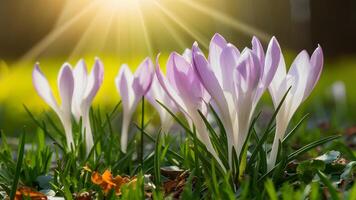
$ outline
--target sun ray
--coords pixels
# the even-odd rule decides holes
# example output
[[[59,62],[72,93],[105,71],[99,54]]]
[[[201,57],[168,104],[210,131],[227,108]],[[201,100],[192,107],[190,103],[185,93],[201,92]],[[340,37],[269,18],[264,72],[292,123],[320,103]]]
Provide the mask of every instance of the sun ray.
[[[165,17],[160,17],[163,15],[162,14],[157,12],[153,13],[157,16],[158,15],[160,16],[156,17],[166,29],[173,38],[174,40],[178,45],[181,50],[183,50],[188,47],[187,46],[186,43],[182,38],[177,32],[174,27],[173,27],[171,23],[169,23]]]
[[[92,9],[93,9],[96,4],[97,3],[93,2],[89,4],[84,8],[77,14],[72,18],[71,19],[60,26],[54,29],[38,43],[32,48],[21,58],[19,62],[26,60],[32,60],[39,56],[46,48],[50,45],[68,29],[72,26],[88,12]]]
[[[149,32],[148,34],[148,29],[145,23],[145,21],[141,10],[139,6],[137,8],[139,19],[143,32],[144,39],[146,44],[146,47],[148,51],[148,53],[150,57],[154,56],[153,54],[153,50],[151,42]]]
[[[232,18],[225,14],[215,9],[213,9],[196,1],[188,0],[180,0],[180,2],[184,3],[184,4],[193,8],[207,15],[212,16],[216,19],[225,24],[228,25],[245,34],[258,36],[257,37],[260,39],[265,42],[270,41],[268,40],[272,37],[270,35],[258,29],[240,21],[236,19]]]
[[[67,0],[66,1],[64,4],[63,9],[60,14],[54,26],[55,27],[61,26],[61,25],[67,21],[66,18],[70,9],[73,7],[73,1]]]
[[[155,1],[155,5],[168,17],[173,21],[185,31],[191,36],[195,39],[199,41],[202,46],[207,49],[208,47],[208,39],[193,29],[187,26],[181,19],[168,9],[162,5]]]
[[[93,18],[80,39],[79,40],[72,51],[69,57],[69,60],[71,60],[78,57],[79,56],[83,57],[84,56],[81,51],[87,46],[85,45],[90,46],[88,44],[92,45],[96,45],[95,48],[98,49],[98,52],[101,52],[101,49],[104,47],[110,27],[111,26],[114,14],[114,10],[112,10],[108,13],[107,14],[105,10],[100,10]],[[100,28],[101,32],[99,37],[95,37],[95,33],[93,32],[98,28]],[[96,42],[90,42],[90,38],[91,40]],[[106,18],[103,21],[102,18]]]

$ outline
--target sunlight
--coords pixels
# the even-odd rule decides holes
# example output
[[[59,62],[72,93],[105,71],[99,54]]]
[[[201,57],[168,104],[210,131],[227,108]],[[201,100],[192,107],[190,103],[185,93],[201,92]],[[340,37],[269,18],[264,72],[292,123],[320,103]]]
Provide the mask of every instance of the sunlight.
[[[67,55],[66,59],[73,61],[82,57],[90,55],[98,56],[107,54],[114,55],[118,55],[123,59],[130,60],[135,60],[139,57],[152,56],[165,49],[172,49],[178,46],[183,50],[186,45],[195,41],[199,42],[202,48],[208,49],[209,38],[213,33],[212,28],[221,23],[233,28],[238,31],[244,34],[257,36],[263,41],[267,41],[270,36],[254,27],[247,24],[224,13],[218,9],[198,1],[182,0],[177,1],[163,0],[84,0],[79,2],[67,0],[60,15],[52,30],[35,45],[22,57],[21,61],[32,60],[37,60],[43,57],[56,54],[55,50],[59,46],[63,46]],[[200,13],[200,15],[193,14]]]
[[[136,9],[139,4],[140,4],[142,0],[97,0],[103,7],[109,10],[120,11],[128,11],[134,9]]]

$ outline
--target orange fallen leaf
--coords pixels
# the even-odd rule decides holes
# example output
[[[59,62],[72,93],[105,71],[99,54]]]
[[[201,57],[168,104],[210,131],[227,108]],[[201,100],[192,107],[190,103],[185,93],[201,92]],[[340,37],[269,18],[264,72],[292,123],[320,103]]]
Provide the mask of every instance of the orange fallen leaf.
[[[47,200],[47,197],[43,194],[31,188],[27,187],[21,187],[16,191],[15,200],[22,200],[24,195],[24,197],[30,197],[30,199],[35,200]]]
[[[116,194],[117,195],[121,195],[121,186],[125,184],[130,182],[130,179],[126,177],[117,176],[114,178],[109,170],[105,170],[105,171],[102,175],[98,172],[94,171],[92,174],[91,179],[93,183],[100,186],[105,194],[106,194],[112,189],[114,189]]]

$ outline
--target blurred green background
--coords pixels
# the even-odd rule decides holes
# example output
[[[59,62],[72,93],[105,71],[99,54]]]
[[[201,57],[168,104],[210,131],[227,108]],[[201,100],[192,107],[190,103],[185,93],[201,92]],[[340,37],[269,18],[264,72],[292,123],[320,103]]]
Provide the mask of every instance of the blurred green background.
[[[258,36],[265,46],[272,35],[277,36],[289,64],[299,51],[306,49],[311,53],[318,43],[322,46],[326,59],[325,68],[320,81],[312,95],[299,111],[298,116],[310,111],[312,116],[310,120],[314,126],[334,126],[333,131],[344,133],[347,128],[356,125],[356,92],[354,88],[356,73],[356,2],[352,0],[335,1],[331,0],[186,0],[80,0],[76,1],[66,0],[5,0],[0,2],[0,127],[8,133],[19,133],[24,125],[34,127],[23,108],[24,103],[33,113],[42,113],[48,108],[37,95],[32,86],[31,73],[34,63],[38,61],[54,88],[56,87],[56,75],[63,62],[69,62],[74,65],[80,58],[84,58],[90,67],[97,55],[101,58],[105,66],[105,78],[103,86],[95,100],[95,104],[109,109],[120,100],[114,85],[114,79],[121,64],[128,63],[133,70],[144,57],[149,56],[153,58],[160,52],[163,54],[160,62],[164,63],[170,51],[182,52],[185,48],[189,48],[196,40],[206,52],[210,39],[215,32],[222,34],[226,39],[241,49],[249,45],[253,35]],[[268,94],[264,100],[270,104]]]

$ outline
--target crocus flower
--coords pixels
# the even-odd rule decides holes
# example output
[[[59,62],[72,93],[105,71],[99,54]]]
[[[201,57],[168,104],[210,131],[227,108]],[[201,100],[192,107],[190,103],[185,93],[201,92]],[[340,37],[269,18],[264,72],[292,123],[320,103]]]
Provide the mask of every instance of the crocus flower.
[[[69,149],[74,146],[73,138],[72,134],[71,113],[71,109],[72,99],[74,88],[74,81],[73,74],[71,68],[69,64],[65,63],[60,70],[58,76],[58,85],[59,93],[61,100],[61,105],[59,105],[53,95],[52,90],[46,78],[41,71],[37,62],[34,69],[32,74],[33,78],[33,84],[37,92],[42,99],[53,109],[60,119],[63,125],[65,132],[66,136],[67,146]]]
[[[189,59],[192,56],[189,56],[189,50],[185,52],[184,57],[175,52],[170,55],[168,59],[167,66],[167,76],[165,77],[162,72],[158,63],[158,56],[156,63],[156,74],[159,81],[162,87],[178,107],[181,112],[187,117],[188,122],[190,122],[191,126],[196,128],[197,136],[205,145],[208,151],[212,154],[222,167],[224,167],[221,162],[216,152],[213,147],[207,130],[205,126],[204,122],[198,112],[200,109],[204,114],[207,111],[206,104],[209,100],[210,97],[208,96],[195,71]]]
[[[290,120],[299,106],[310,94],[320,77],[323,66],[323,53],[321,48],[319,45],[310,58],[307,52],[303,51],[296,57],[287,74],[286,67],[282,54],[276,74],[269,87],[275,109],[280,104],[283,97],[287,92],[290,87],[291,87],[276,117],[276,131],[268,163],[269,170],[271,170],[275,164],[277,156],[279,141],[283,139]]]
[[[128,136],[128,132],[130,121],[139,101],[145,96],[150,88],[153,78],[154,72],[154,68],[151,59],[146,58],[139,66],[133,75],[128,66],[124,64],[121,67],[118,75],[115,80],[116,85],[121,97],[121,99],[123,106],[123,119],[121,135],[121,150],[126,154]]]
[[[279,60],[280,52],[280,48],[276,39],[272,38],[268,46],[266,55],[264,55],[264,51],[258,39],[254,37],[252,41],[252,49],[245,49],[240,56],[240,51],[236,47],[228,43],[221,35],[217,34],[212,39],[209,48],[209,59],[207,60],[201,52],[196,44],[193,45],[193,55],[194,65],[202,83],[213,99],[212,104],[218,112],[226,131],[228,138],[229,160],[231,165],[231,154],[232,148],[234,145],[237,155],[239,155],[247,136],[253,112],[259,100],[271,81],[275,73]]]
[[[151,87],[146,96],[146,98],[150,103],[157,111],[160,117],[162,130],[163,133],[167,133],[172,125],[174,121],[173,120],[169,113],[156,101],[158,101],[162,103],[170,109],[173,113],[177,113],[177,108],[175,104],[168,95],[162,87],[159,82],[155,74],[154,76]]]
[[[77,122],[82,117],[83,128],[82,132],[85,136],[86,145],[87,153],[89,153],[94,144],[93,140],[92,131],[90,124],[89,112],[91,104],[103,81],[104,70],[102,62],[96,57],[95,63],[89,75],[88,76],[87,69],[86,65],[84,60],[80,60],[77,64],[73,70],[74,80],[74,91],[72,105],[72,112]]]

